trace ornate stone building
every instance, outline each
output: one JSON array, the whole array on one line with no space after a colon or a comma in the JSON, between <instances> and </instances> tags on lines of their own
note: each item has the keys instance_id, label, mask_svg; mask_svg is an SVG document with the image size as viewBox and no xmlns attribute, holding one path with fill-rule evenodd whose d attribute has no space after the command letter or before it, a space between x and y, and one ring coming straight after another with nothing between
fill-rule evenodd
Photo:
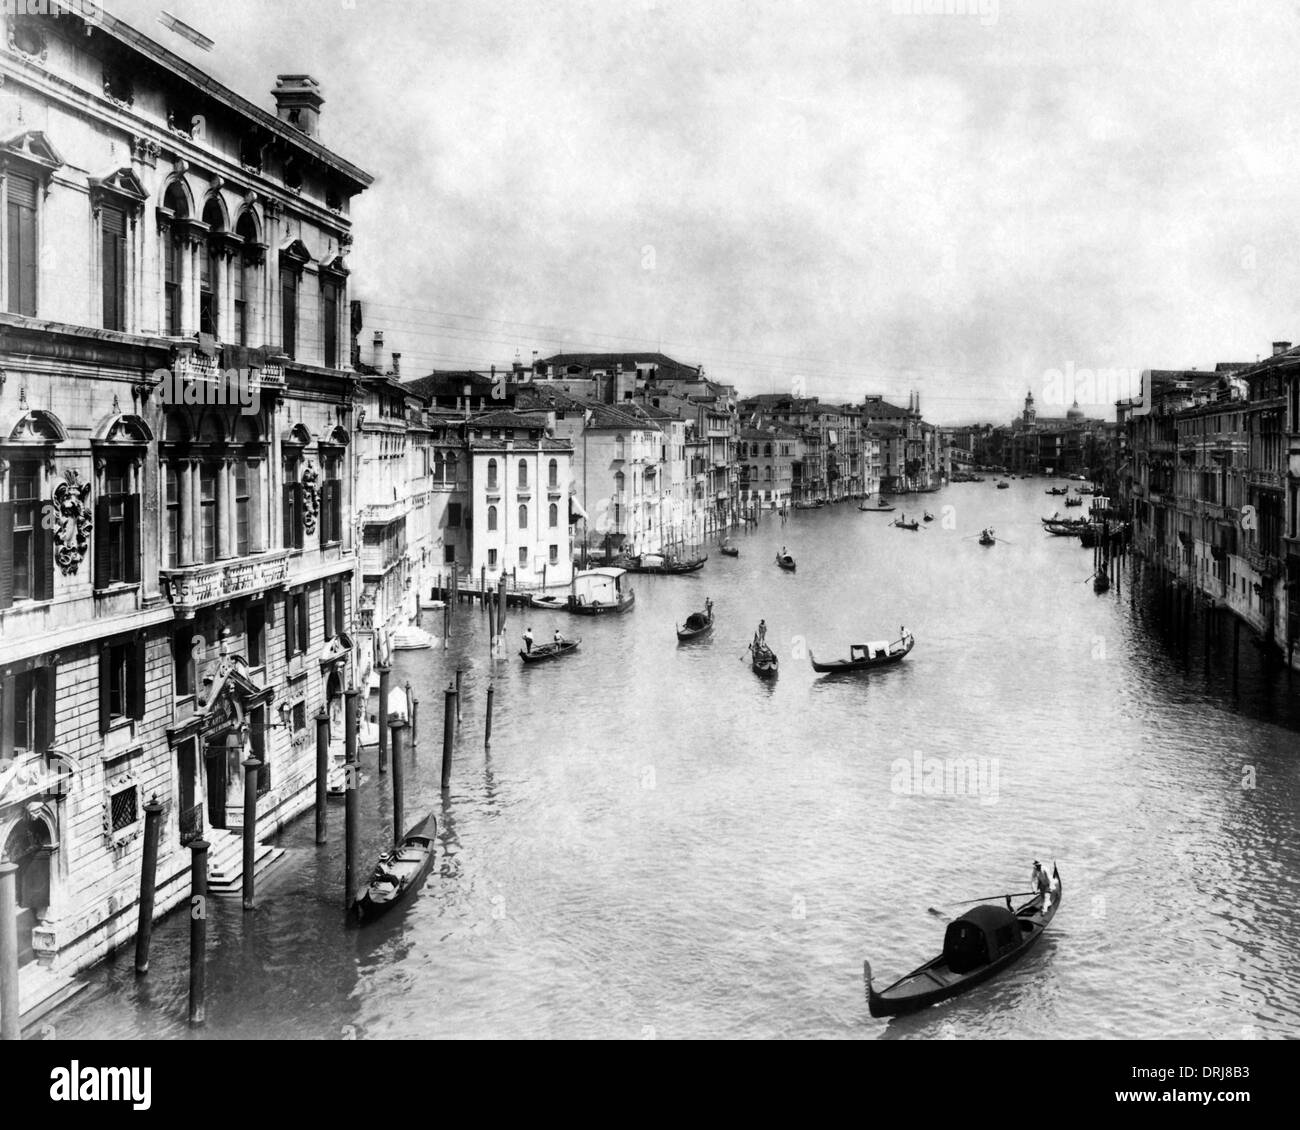
<instances>
[{"instance_id":1,"label":"ornate stone building","mask_svg":"<svg viewBox=\"0 0 1300 1130\"><path fill-rule=\"evenodd\" d=\"M258 831L269 831L311 802L314 715L329 705L341 727L340 693L350 676L356 549L352 513L353 378L340 354L348 277L349 201L373 179L319 143L320 89L307 76L279 76L273 114L227 89L178 56L101 10L89 21L63 8L41 6L44 14L17 16L0 7L0 563L0 854L18 864L20 987L24 1011L58 991L71 974L134 934L146 801L163 804L156 910L174 906L187 892L188 841L201 834L210 842L214 889L238 880L244 760L258 758Z\"/></svg>"}]
</instances>

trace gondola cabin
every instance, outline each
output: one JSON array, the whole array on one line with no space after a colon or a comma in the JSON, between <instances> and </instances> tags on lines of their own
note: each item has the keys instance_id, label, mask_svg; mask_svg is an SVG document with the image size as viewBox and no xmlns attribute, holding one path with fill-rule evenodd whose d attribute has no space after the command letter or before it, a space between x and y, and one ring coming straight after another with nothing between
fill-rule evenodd
<instances>
[{"instance_id":1,"label":"gondola cabin","mask_svg":"<svg viewBox=\"0 0 1300 1130\"><path fill-rule=\"evenodd\" d=\"M949 969L956 974L967 973L986 965L1019 946L1022 940L1021 922L1007 907L993 904L983 904L973 908L948 925L944 942L944 959Z\"/></svg>"}]
</instances>

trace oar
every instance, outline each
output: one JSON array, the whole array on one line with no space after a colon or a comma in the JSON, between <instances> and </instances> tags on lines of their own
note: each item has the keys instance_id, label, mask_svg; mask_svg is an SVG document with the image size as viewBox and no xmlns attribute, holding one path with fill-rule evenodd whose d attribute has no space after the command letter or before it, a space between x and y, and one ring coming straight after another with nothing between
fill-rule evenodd
<instances>
[{"instance_id":1,"label":"oar","mask_svg":"<svg viewBox=\"0 0 1300 1130\"><path fill-rule=\"evenodd\" d=\"M953 902L946 904L941 904L942 907L957 907L976 904L987 901L993 901L1005 898L1024 897L1035 895L1037 891L1027 892L1010 892L959 902ZM943 916L944 912L941 908L932 906L928 908L928 913Z\"/></svg>"}]
</instances>

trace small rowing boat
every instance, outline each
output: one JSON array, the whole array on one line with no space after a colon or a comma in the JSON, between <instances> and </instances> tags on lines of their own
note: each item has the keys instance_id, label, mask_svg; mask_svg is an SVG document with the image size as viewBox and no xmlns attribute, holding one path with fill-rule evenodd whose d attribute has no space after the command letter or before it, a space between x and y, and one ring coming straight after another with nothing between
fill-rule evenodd
<instances>
[{"instance_id":1,"label":"small rowing boat","mask_svg":"<svg viewBox=\"0 0 1300 1130\"><path fill-rule=\"evenodd\" d=\"M764 677L776 676L778 669L778 659L776 655L766 644L756 637L750 644L751 658L751 667L754 673Z\"/></svg>"},{"instance_id":2,"label":"small rowing boat","mask_svg":"<svg viewBox=\"0 0 1300 1130\"><path fill-rule=\"evenodd\" d=\"M796 563L794 558L788 553L778 553L776 556L776 561L780 568L792 572L796 571Z\"/></svg>"},{"instance_id":3,"label":"small rowing boat","mask_svg":"<svg viewBox=\"0 0 1300 1130\"><path fill-rule=\"evenodd\" d=\"M895 511L895 507L887 504L882 498L876 506L865 506L859 505L857 509L862 512L879 513L891 513Z\"/></svg>"},{"instance_id":4,"label":"small rowing boat","mask_svg":"<svg viewBox=\"0 0 1300 1130\"><path fill-rule=\"evenodd\" d=\"M920 525L919 521L914 520L909 522L905 521L900 518L891 523L894 527L913 531L919 530Z\"/></svg>"},{"instance_id":5,"label":"small rowing boat","mask_svg":"<svg viewBox=\"0 0 1300 1130\"><path fill-rule=\"evenodd\" d=\"M1063 892L1059 874L1054 864L1049 890L1038 894L1014 911L1007 906L984 903L954 919L946 928L943 952L879 993L874 989L870 962L864 962L864 984L870 1015L880 1017L910 1013L967 991L1019 960L1042 936L1059 908Z\"/></svg>"},{"instance_id":6,"label":"small rowing boat","mask_svg":"<svg viewBox=\"0 0 1300 1130\"><path fill-rule=\"evenodd\" d=\"M530 649L521 649L519 653L521 659L527 664L540 662L565 655L577 649L581 642L580 638L571 640L563 638L559 641L541 645L535 645Z\"/></svg>"},{"instance_id":7,"label":"small rowing boat","mask_svg":"<svg viewBox=\"0 0 1300 1130\"><path fill-rule=\"evenodd\" d=\"M892 643L884 641L850 645L850 659L825 662L818 662L810 651L810 662L815 672L830 673L855 671L896 664L909 654L915 643L913 634L907 631L900 639Z\"/></svg>"},{"instance_id":8,"label":"small rowing boat","mask_svg":"<svg viewBox=\"0 0 1300 1130\"><path fill-rule=\"evenodd\" d=\"M685 642L703 637L711 633L714 624L711 598L706 603L704 612L693 612L687 617L683 625L676 627L676 632L679 642Z\"/></svg>"},{"instance_id":9,"label":"small rowing boat","mask_svg":"<svg viewBox=\"0 0 1300 1130\"><path fill-rule=\"evenodd\" d=\"M985 528L982 532L979 538L979 544L982 546L993 546L996 542L992 528Z\"/></svg>"},{"instance_id":10,"label":"small rowing boat","mask_svg":"<svg viewBox=\"0 0 1300 1130\"><path fill-rule=\"evenodd\" d=\"M365 889L353 904L354 912L361 923L370 921L391 909L409 896L423 884L434 858L437 826L435 817L431 814L403 837L401 843L381 855Z\"/></svg>"},{"instance_id":11,"label":"small rowing boat","mask_svg":"<svg viewBox=\"0 0 1300 1130\"><path fill-rule=\"evenodd\" d=\"M735 557L739 557L739 551L738 547L727 545L720 546L720 551L724 556Z\"/></svg>"},{"instance_id":12,"label":"small rowing boat","mask_svg":"<svg viewBox=\"0 0 1300 1130\"><path fill-rule=\"evenodd\" d=\"M1009 489L1009 482L1003 481L997 483L997 489Z\"/></svg>"}]
</instances>

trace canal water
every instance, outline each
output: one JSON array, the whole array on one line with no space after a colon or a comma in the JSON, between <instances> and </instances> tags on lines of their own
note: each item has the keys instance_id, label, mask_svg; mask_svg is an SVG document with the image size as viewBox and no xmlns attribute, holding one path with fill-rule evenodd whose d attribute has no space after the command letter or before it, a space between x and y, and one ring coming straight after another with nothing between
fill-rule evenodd
<instances>
[{"instance_id":1,"label":"canal water","mask_svg":"<svg viewBox=\"0 0 1300 1130\"><path fill-rule=\"evenodd\" d=\"M484 613L458 608L448 648L399 654L396 676L420 697L420 739L406 784L408 822L432 809L440 826L436 871L407 911L363 929L344 927L342 909L342 805L332 808L329 845L317 848L310 812L278 838L289 854L260 880L256 912L219 899L209 921L208 1025L200 1038L596 1037L1105 1038L1275 1038L1300 1034L1300 757L1300 711L1286 674L1267 667L1244 633L1234 691L1230 624L1207 650L1199 627L1185 646L1127 574L1108 594L1093 593L1091 551L1043 532L1038 519L1060 505L1043 479L963 484L899 501L908 516L928 508L936 518L914 534L847 504L774 516L736 537L739 559L713 554L702 572L683 578L635 577L636 607L626 616L592 619L512 609L507 654L490 658ZM868 1017L861 963L869 957L881 988L939 950L946 920L929 909L971 897L1026 890L1033 859L1060 865L1065 902L1041 944L1002 977L958 999L892 1023ZM56 1037L121 1039L185 1034L188 918L181 911L157 926L150 975L137 981L127 950L85 975L90 988L47 1019ZM894 638L903 624L916 635L916 649L899 667L859 676L815 676L805 656L844 657L851 642ZM464 721L448 796L438 794L443 691L458 664L464 667ZM389 786L368 750L361 807L367 869L390 829ZM583 641L571 657L525 668L516 655L525 623L543 640L557 627ZM774 683L751 673L745 647L761 617L781 663ZM711 640L678 646L673 628L712 596L717 626ZM482 749L487 680L496 685L492 748ZM785 545L798 560L797 574L779 571L773 557ZM990 524L1000 541L990 548L975 539Z\"/></svg>"}]
</instances>

